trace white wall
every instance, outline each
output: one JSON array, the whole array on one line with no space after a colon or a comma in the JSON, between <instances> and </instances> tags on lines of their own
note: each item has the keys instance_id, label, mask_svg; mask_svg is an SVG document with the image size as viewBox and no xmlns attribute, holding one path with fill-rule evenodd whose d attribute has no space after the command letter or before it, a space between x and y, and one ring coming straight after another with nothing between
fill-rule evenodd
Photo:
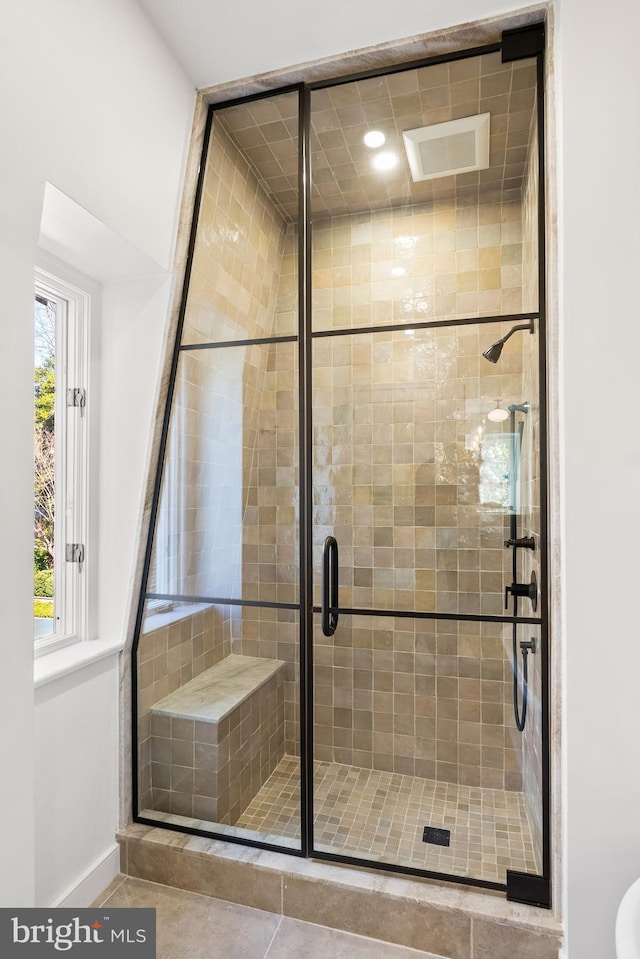
<instances>
[{"instance_id":1,"label":"white wall","mask_svg":"<svg viewBox=\"0 0 640 959\"><path fill-rule=\"evenodd\" d=\"M640 694L640 631L637 620L640 469L640 431L638 427L640 316L637 286L640 257L640 79L637 40L640 30L640 6L636 0L614 0L605 5L591 0L561 0L558 49L561 90L561 217L564 435L563 452L565 483L563 547L565 563L564 601L566 614L566 846L568 943L570 959L607 959L614 956L613 929L615 911L625 888L640 875Z\"/></svg>"},{"instance_id":2,"label":"white wall","mask_svg":"<svg viewBox=\"0 0 640 959\"><path fill-rule=\"evenodd\" d=\"M100 460L102 464L113 464L116 471L102 471L100 487L99 530L99 555L100 607L98 619L100 637L124 637L133 596L133 576L140 522L140 513L149 460L150 426L154 419L157 402L157 374L160 366L171 285L169 277L140 276L103 285L102 351L101 362L102 393L109 401L101 404L100 431Z\"/></svg>"},{"instance_id":3,"label":"white wall","mask_svg":"<svg viewBox=\"0 0 640 959\"><path fill-rule=\"evenodd\" d=\"M85 873L110 856L117 865L118 857L114 839L117 825L118 773L118 720L116 708L119 686L118 653L84 668L81 672L64 676L36 690L35 733L36 797L35 840L36 853L35 902L42 905L54 905L76 886ZM83 902L76 899L68 905L89 905L110 880L110 875L105 884L99 877L97 887L89 881L92 892Z\"/></svg>"},{"instance_id":4,"label":"white wall","mask_svg":"<svg viewBox=\"0 0 640 959\"><path fill-rule=\"evenodd\" d=\"M100 856L116 821L116 773L111 752L117 727L117 660L77 672L63 684L39 689L34 716L32 637L32 459L33 273L45 182L50 181L165 269L171 264L184 164L194 103L194 90L133 0L28 0L3 6L0 24L0 110L3 146L0 153L0 257L3 292L0 331L4 360L0 389L3 437L0 476L0 577L5 598L0 638L0 759L3 787L0 797L0 906L32 904L36 887L42 905L57 900ZM104 597L101 640L121 640L134 554L136 528L165 321L167 290L156 287L138 297L145 307L126 316L121 309L112 326L104 327L103 410L114 410L105 425L101 484L107 495L99 517L105 544L103 577ZM70 765L103 786L104 803L98 810L100 822L91 833L95 810L72 786ZM131 393L134 399L146 398L132 408L120 398L132 371L130 348L139 349L143 330L151 334L151 343L139 360ZM98 771L106 748L108 777ZM51 821L52 796L58 811ZM34 776L35 759L39 762L36 787Z\"/></svg>"},{"instance_id":5,"label":"white wall","mask_svg":"<svg viewBox=\"0 0 640 959\"><path fill-rule=\"evenodd\" d=\"M564 494L563 529L566 680L565 788L567 917L570 959L611 959L615 908L626 885L640 873L640 764L638 757L640 646L632 603L637 591L636 544L640 539L640 518L635 502L640 486L640 456L637 423L637 301L634 286L640 260L638 161L640 154L640 86L635 41L640 23L638 0L557 0L560 19L556 52L561 103L560 132L561 370ZM11 17L0 26L0 109L5 147L0 152L0 239L4 300L0 321L7 357L0 383L3 435L0 481L1 577L7 598L1 634L0 706L2 725L0 760L4 781L19 786L2 791L0 904L26 903L33 898L33 759L30 631L31 555L31 306L32 272L44 182L48 178L165 267L169 264L184 151L192 105L192 91L128 0L33 0L11 6ZM213 83L516 8L498 0L383 3L326 3L305 8L304 20L296 20L300 4L283 0L267 6L276 18L268 29L260 19L266 5L254 3L218 10L218 31L206 40L212 70L198 82ZM130 523L141 494L141 447L148 443L148 407L142 407L135 425L121 397L117 420L108 422L111 450L123 426L122 456L110 474L117 487L109 509L123 509ZM153 336L149 361L127 367L140 397L153 393L164 317L154 320L152 301L143 324ZM119 572L110 589L109 628L118 633L125 614L127 573ZM120 355L114 339L107 380L117 381ZM143 342L135 330L123 329L124 346ZM123 566L132 568L131 538L121 552ZM56 49L56 70L48 68L45 53ZM169 0L144 0L152 9Z\"/></svg>"}]
</instances>

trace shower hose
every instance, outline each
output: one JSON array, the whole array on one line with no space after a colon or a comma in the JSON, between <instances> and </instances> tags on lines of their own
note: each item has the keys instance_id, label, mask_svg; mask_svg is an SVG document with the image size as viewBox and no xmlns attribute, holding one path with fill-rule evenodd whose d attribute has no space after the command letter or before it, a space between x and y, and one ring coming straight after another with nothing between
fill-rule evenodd
<instances>
[{"instance_id":1,"label":"shower hose","mask_svg":"<svg viewBox=\"0 0 640 959\"><path fill-rule=\"evenodd\" d=\"M519 672L518 661L517 627L515 623L513 626L513 697L514 713L516 724L518 731L523 732L526 722L528 699L528 665L529 643L521 643L522 661L522 712L520 713L518 698L518 676Z\"/></svg>"}]
</instances>

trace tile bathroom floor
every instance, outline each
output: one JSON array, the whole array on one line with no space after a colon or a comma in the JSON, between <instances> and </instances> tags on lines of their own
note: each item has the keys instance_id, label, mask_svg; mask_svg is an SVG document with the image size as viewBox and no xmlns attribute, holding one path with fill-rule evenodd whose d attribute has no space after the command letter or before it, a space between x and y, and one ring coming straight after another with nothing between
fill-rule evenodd
<instances>
[{"instance_id":1,"label":"tile bathroom floor","mask_svg":"<svg viewBox=\"0 0 640 959\"><path fill-rule=\"evenodd\" d=\"M157 959L298 959L303 956L307 959L429 959L437 958L424 952L281 916L143 880L119 875L93 904L102 908L156 908Z\"/></svg>"},{"instance_id":2,"label":"tile bathroom floor","mask_svg":"<svg viewBox=\"0 0 640 959\"><path fill-rule=\"evenodd\" d=\"M315 841L317 849L504 883L507 869L529 872L539 872L523 795L519 792L438 782L400 774L317 761L315 768ZM236 823L239 828L268 834L275 843L279 837L299 837L299 764L295 757L286 755ZM451 845L447 847L425 844L422 839L424 825L451 830Z\"/></svg>"}]
</instances>

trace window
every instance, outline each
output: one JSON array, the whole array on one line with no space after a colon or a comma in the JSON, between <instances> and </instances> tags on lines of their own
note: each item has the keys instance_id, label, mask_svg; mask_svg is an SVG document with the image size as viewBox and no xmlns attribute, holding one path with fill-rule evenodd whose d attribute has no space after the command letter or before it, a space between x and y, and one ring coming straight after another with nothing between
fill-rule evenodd
<instances>
[{"instance_id":1,"label":"window","mask_svg":"<svg viewBox=\"0 0 640 959\"><path fill-rule=\"evenodd\" d=\"M86 638L87 601L86 571L88 448L87 429L88 325L90 298L88 294L43 270L37 270L34 305L34 442L35 454L34 487L34 635L37 654Z\"/></svg>"},{"instance_id":2,"label":"window","mask_svg":"<svg viewBox=\"0 0 640 959\"><path fill-rule=\"evenodd\" d=\"M479 477L479 494L480 504L512 514L520 513L520 457L522 430L515 432L499 432L487 433L482 439L480 454Z\"/></svg>"}]
</instances>

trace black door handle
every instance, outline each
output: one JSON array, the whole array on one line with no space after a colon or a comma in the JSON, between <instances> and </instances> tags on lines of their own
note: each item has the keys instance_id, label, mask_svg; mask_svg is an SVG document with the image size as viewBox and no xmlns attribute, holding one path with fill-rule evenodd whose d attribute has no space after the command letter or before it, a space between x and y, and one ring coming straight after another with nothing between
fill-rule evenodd
<instances>
[{"instance_id":1,"label":"black door handle","mask_svg":"<svg viewBox=\"0 0 640 959\"><path fill-rule=\"evenodd\" d=\"M335 632L338 622L338 545L336 539L332 536L327 536L324 543L323 552L322 579L322 598L321 609L322 631L325 636L332 636Z\"/></svg>"}]
</instances>

